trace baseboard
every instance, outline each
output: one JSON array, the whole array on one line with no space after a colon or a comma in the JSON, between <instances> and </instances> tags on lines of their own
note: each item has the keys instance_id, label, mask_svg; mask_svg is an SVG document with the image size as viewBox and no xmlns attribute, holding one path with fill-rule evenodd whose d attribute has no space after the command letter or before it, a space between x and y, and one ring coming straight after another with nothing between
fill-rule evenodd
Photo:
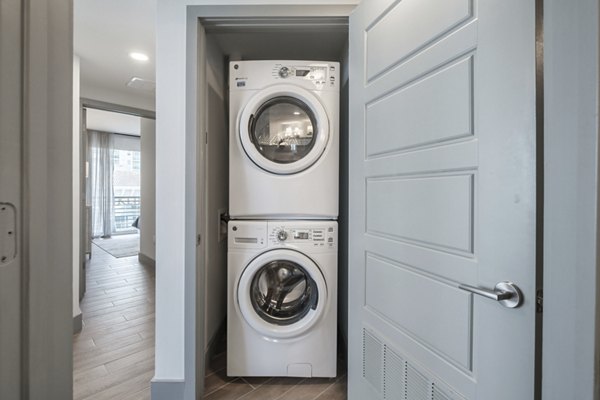
<instances>
[{"instance_id":1,"label":"baseboard","mask_svg":"<svg viewBox=\"0 0 600 400\"><path fill-rule=\"evenodd\" d=\"M154 259L140 252L138 254L138 259L141 264L152 267L155 267L156 264Z\"/></svg>"},{"instance_id":2,"label":"baseboard","mask_svg":"<svg viewBox=\"0 0 600 400\"><path fill-rule=\"evenodd\" d=\"M185 380L166 380L152 379L151 384L151 400L183 400L184 396Z\"/></svg>"},{"instance_id":3,"label":"baseboard","mask_svg":"<svg viewBox=\"0 0 600 400\"><path fill-rule=\"evenodd\" d=\"M74 334L78 333L82 331L83 324L82 317L82 313L80 313L74 317L73 318L73 332Z\"/></svg>"}]
</instances>

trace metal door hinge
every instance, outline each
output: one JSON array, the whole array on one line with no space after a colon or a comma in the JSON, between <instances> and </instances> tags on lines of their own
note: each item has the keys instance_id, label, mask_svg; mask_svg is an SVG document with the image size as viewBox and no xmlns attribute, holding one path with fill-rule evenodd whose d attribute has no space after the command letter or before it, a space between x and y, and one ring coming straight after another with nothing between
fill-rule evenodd
<instances>
[{"instance_id":1,"label":"metal door hinge","mask_svg":"<svg viewBox=\"0 0 600 400\"><path fill-rule=\"evenodd\" d=\"M201 236L199 233L197 236L197 245L198 247L201 243Z\"/></svg>"},{"instance_id":2,"label":"metal door hinge","mask_svg":"<svg viewBox=\"0 0 600 400\"><path fill-rule=\"evenodd\" d=\"M208 141L208 133L206 130L205 135L205 142L207 145Z\"/></svg>"},{"instance_id":3,"label":"metal door hinge","mask_svg":"<svg viewBox=\"0 0 600 400\"><path fill-rule=\"evenodd\" d=\"M17 239L16 228L17 214L16 209L13 204L0 202L0 266L7 264L16 258L17 252Z\"/></svg>"},{"instance_id":4,"label":"metal door hinge","mask_svg":"<svg viewBox=\"0 0 600 400\"><path fill-rule=\"evenodd\" d=\"M536 293L536 312L539 313L543 313L543 291L542 289L538 289Z\"/></svg>"}]
</instances>

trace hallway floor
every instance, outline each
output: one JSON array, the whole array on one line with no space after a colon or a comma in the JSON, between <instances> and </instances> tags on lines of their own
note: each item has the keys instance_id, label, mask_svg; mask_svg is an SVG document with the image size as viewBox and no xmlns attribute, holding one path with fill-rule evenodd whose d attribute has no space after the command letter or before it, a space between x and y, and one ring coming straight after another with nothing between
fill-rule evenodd
<instances>
[{"instance_id":1,"label":"hallway floor","mask_svg":"<svg viewBox=\"0 0 600 400\"><path fill-rule=\"evenodd\" d=\"M154 268L145 266L139 263L137 256L117 258L92 244L92 257L87 263L87 291L81 303L84 327L81 333L74 335L74 400L135 400L150 399L150 381L154 374L154 335L155 313L154 301L155 279Z\"/></svg>"}]
</instances>

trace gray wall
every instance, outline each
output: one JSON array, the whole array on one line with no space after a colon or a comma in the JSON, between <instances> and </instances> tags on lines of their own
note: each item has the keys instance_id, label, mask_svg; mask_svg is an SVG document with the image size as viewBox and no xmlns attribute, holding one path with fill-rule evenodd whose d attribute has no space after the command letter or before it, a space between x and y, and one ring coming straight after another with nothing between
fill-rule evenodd
<instances>
[{"instance_id":1,"label":"gray wall","mask_svg":"<svg viewBox=\"0 0 600 400\"><path fill-rule=\"evenodd\" d=\"M598 109L599 5L597 0L581 0L575 1L545 0L544 7L545 138L545 170L544 269L543 373L542 391L544 400L558 400L567 399L590 400L599 398L598 383L598 252Z\"/></svg>"},{"instance_id":2,"label":"gray wall","mask_svg":"<svg viewBox=\"0 0 600 400\"><path fill-rule=\"evenodd\" d=\"M155 167L156 142L155 131L155 121L147 118L140 118L140 123L141 171L141 214L140 219L141 223L140 236L140 251L142 260L148 259L154 262L155 258L155 226L156 214L155 199L156 195L155 190L155 182L156 178Z\"/></svg>"},{"instance_id":3,"label":"gray wall","mask_svg":"<svg viewBox=\"0 0 600 400\"><path fill-rule=\"evenodd\" d=\"M28 400L67 399L72 398L72 227L72 85L73 81L72 26L72 0L39 0L34 2L25 2L25 35L27 39L24 47L25 57L24 149L25 159L24 195L26 204L23 230L27 267L26 303L24 307L26 317L23 338L26 342L24 355Z\"/></svg>"},{"instance_id":4,"label":"gray wall","mask_svg":"<svg viewBox=\"0 0 600 400\"><path fill-rule=\"evenodd\" d=\"M72 224L73 228L72 251L73 279L72 285L73 289L73 316L74 320L81 315L81 310L79 305L80 285L80 276L81 256L80 251L81 237L80 233L81 215L80 203L81 189L81 180L80 173L81 169L80 150L81 133L80 120L80 61L79 57L74 57L73 64L73 132L72 171L73 175L72 179L73 213L73 219ZM76 331L81 330L81 324L77 323Z\"/></svg>"},{"instance_id":5,"label":"gray wall","mask_svg":"<svg viewBox=\"0 0 600 400\"><path fill-rule=\"evenodd\" d=\"M207 35L207 51L208 61L206 69L208 87L207 100L207 113L206 168L206 213L204 221L206 225L205 244L205 278L204 282L205 310L205 341L204 346L205 352L225 319L227 308L227 289L226 285L227 273L227 239L219 236L219 211L226 211L228 207L228 138L227 102L226 98L228 89L226 85L224 55L211 37Z\"/></svg>"},{"instance_id":6,"label":"gray wall","mask_svg":"<svg viewBox=\"0 0 600 400\"><path fill-rule=\"evenodd\" d=\"M349 178L348 174L349 136L348 116L349 96L348 55L348 48L347 44L340 59L341 70L340 93L340 161L339 219L339 241L338 276L338 320L341 333L346 347L348 341L347 337L348 325L348 218L348 207L349 199L348 190Z\"/></svg>"}]
</instances>

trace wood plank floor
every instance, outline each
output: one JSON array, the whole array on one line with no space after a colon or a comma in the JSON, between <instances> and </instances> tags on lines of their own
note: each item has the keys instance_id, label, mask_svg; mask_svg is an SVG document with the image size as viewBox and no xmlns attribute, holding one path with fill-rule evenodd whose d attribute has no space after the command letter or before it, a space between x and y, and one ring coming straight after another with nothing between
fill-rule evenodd
<instances>
[{"instance_id":1,"label":"wood plank floor","mask_svg":"<svg viewBox=\"0 0 600 400\"><path fill-rule=\"evenodd\" d=\"M154 374L154 336L155 312L154 301L155 279L154 268L139 264L137 256L120 258L116 258L92 244L92 257L87 263L87 291L81 303L84 326L81 333L74 335L74 400L133 400L150 399L150 381Z\"/></svg>"}]
</instances>

